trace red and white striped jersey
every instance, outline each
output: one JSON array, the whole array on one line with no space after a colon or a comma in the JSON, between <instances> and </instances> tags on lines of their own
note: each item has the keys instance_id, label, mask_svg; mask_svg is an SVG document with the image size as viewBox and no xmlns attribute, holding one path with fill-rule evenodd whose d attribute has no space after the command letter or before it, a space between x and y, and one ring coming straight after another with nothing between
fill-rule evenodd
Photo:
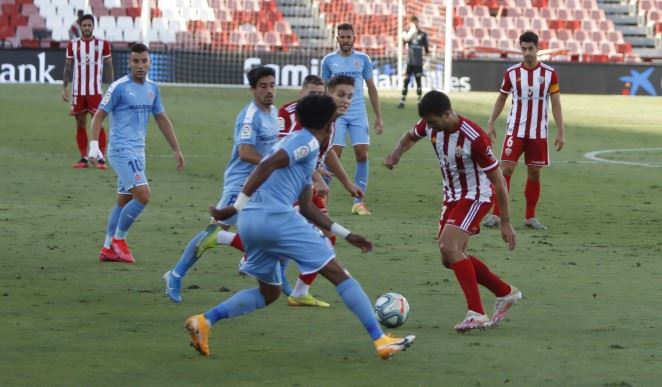
<instances>
[{"instance_id":1,"label":"red and white striped jersey","mask_svg":"<svg viewBox=\"0 0 662 387\"><path fill-rule=\"evenodd\" d=\"M444 187L444 202L454 202L463 198L485 202L490 202L492 191L491 183L486 174L498 168L498 162L492 151L489 137L478 125L460 115L460 121L458 129L451 133L443 131L438 132L430 128L424 120L419 120L417 124L410 130L410 134L416 138L428 137L431 141L435 152L440 163Z\"/></svg>"},{"instance_id":2,"label":"red and white striped jersey","mask_svg":"<svg viewBox=\"0 0 662 387\"><path fill-rule=\"evenodd\" d=\"M296 111L297 101L293 101L286 104L281 107L278 112L278 117L280 128L278 135L279 139L286 136L292 132L300 129L301 128L296 118Z\"/></svg>"},{"instance_id":3,"label":"red and white striped jersey","mask_svg":"<svg viewBox=\"0 0 662 387\"><path fill-rule=\"evenodd\" d=\"M512 106L507 121L507 134L519 138L546 139L548 135L548 121L547 108L550 95L560 92L557 72L552 67L540 62L534 69L526 69L522 63L512 66L506 70L500 90L503 94L512 94Z\"/></svg>"},{"instance_id":4,"label":"red and white striped jersey","mask_svg":"<svg viewBox=\"0 0 662 387\"><path fill-rule=\"evenodd\" d=\"M76 96L99 95L103 94L101 86L102 82L102 72L104 59L111 57L110 45L108 41L94 38L88 40L76 39L69 42L66 52L66 59L73 59L73 69L72 96Z\"/></svg>"}]
</instances>

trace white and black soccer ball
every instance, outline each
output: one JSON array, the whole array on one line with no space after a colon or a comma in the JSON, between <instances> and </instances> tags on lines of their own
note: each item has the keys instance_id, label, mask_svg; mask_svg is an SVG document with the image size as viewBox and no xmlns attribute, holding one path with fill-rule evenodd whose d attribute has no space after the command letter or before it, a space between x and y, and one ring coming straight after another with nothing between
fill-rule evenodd
<instances>
[{"instance_id":1,"label":"white and black soccer ball","mask_svg":"<svg viewBox=\"0 0 662 387\"><path fill-rule=\"evenodd\" d=\"M388 292L379 297L376 302L374 308L374 312L377 320L386 327L391 328L398 327L405 323L408 318L410 310L409 304L405 297L400 294L392 292Z\"/></svg>"}]
</instances>

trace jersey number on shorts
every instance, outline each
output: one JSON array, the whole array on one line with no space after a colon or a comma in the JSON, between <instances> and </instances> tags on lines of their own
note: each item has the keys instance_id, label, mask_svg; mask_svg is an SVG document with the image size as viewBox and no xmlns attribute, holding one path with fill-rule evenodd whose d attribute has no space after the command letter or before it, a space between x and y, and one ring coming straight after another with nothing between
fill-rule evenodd
<instances>
[{"instance_id":1,"label":"jersey number on shorts","mask_svg":"<svg viewBox=\"0 0 662 387\"><path fill-rule=\"evenodd\" d=\"M138 172L143 170L143 165L141 161L142 160L136 159L135 160L129 161L128 164L131 168L134 173Z\"/></svg>"}]
</instances>

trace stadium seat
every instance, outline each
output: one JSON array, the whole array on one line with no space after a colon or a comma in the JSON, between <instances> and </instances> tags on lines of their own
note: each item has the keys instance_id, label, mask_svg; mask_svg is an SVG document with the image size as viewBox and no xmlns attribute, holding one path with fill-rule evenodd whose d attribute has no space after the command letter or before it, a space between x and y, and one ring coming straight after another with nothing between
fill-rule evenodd
<instances>
[{"instance_id":1,"label":"stadium seat","mask_svg":"<svg viewBox=\"0 0 662 387\"><path fill-rule=\"evenodd\" d=\"M599 30L595 30L590 32L590 39L595 42L600 42L604 40L605 40L605 33Z\"/></svg>"},{"instance_id":2,"label":"stadium seat","mask_svg":"<svg viewBox=\"0 0 662 387\"><path fill-rule=\"evenodd\" d=\"M116 23L117 28L126 31L135 29L134 28L134 19L128 16L121 16L117 18Z\"/></svg>"},{"instance_id":3,"label":"stadium seat","mask_svg":"<svg viewBox=\"0 0 662 387\"><path fill-rule=\"evenodd\" d=\"M489 34L490 38L497 40L500 40L505 38L504 34L502 29L498 28L492 28L489 30Z\"/></svg>"},{"instance_id":4,"label":"stadium seat","mask_svg":"<svg viewBox=\"0 0 662 387\"><path fill-rule=\"evenodd\" d=\"M122 31L116 28L111 29L105 30L105 37L108 41L113 42L119 42L124 40L123 36Z\"/></svg>"},{"instance_id":5,"label":"stadium seat","mask_svg":"<svg viewBox=\"0 0 662 387\"><path fill-rule=\"evenodd\" d=\"M123 35L124 39L123 40L127 42L138 42L142 40L141 34L139 29L133 28L132 29L126 30L123 31Z\"/></svg>"},{"instance_id":6,"label":"stadium seat","mask_svg":"<svg viewBox=\"0 0 662 387\"><path fill-rule=\"evenodd\" d=\"M582 49L584 53L589 55L593 55L598 53L598 50L595 42L590 40L586 41L585 42L584 40Z\"/></svg>"},{"instance_id":7,"label":"stadium seat","mask_svg":"<svg viewBox=\"0 0 662 387\"><path fill-rule=\"evenodd\" d=\"M116 29L117 28L116 24L116 20L115 17L111 16L101 16L99 19L99 28L100 28L107 31L112 29Z\"/></svg>"}]
</instances>

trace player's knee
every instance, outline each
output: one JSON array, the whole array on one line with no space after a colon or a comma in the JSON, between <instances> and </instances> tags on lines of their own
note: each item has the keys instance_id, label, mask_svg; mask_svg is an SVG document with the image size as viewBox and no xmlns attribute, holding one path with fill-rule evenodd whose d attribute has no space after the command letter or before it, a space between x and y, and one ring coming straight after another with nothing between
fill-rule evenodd
<instances>
[{"instance_id":1,"label":"player's knee","mask_svg":"<svg viewBox=\"0 0 662 387\"><path fill-rule=\"evenodd\" d=\"M460 251L452 245L441 243L439 247L442 259L443 266L450 269L455 260L454 258L457 254Z\"/></svg>"},{"instance_id":2,"label":"player's knee","mask_svg":"<svg viewBox=\"0 0 662 387\"><path fill-rule=\"evenodd\" d=\"M528 178L529 180L538 181L540 178L541 173L541 169L537 167L529 167L528 170Z\"/></svg>"},{"instance_id":3,"label":"player's knee","mask_svg":"<svg viewBox=\"0 0 662 387\"><path fill-rule=\"evenodd\" d=\"M361 148L357 148L355 152L356 160L359 163L368 161L368 152L367 148L363 147L359 147Z\"/></svg>"},{"instance_id":4,"label":"player's knee","mask_svg":"<svg viewBox=\"0 0 662 387\"><path fill-rule=\"evenodd\" d=\"M279 286L261 286L260 289L261 293L264 298L266 306L272 303L278 299L281 293L281 287Z\"/></svg>"},{"instance_id":5,"label":"player's knee","mask_svg":"<svg viewBox=\"0 0 662 387\"><path fill-rule=\"evenodd\" d=\"M513 174L514 170L514 164L510 163L502 163L501 167L502 173L505 176L510 176Z\"/></svg>"},{"instance_id":6,"label":"player's knee","mask_svg":"<svg viewBox=\"0 0 662 387\"><path fill-rule=\"evenodd\" d=\"M150 191L147 187L147 189L138 189L134 190L133 194L133 198L139 202L143 205L147 205L149 202L151 195Z\"/></svg>"}]
</instances>

